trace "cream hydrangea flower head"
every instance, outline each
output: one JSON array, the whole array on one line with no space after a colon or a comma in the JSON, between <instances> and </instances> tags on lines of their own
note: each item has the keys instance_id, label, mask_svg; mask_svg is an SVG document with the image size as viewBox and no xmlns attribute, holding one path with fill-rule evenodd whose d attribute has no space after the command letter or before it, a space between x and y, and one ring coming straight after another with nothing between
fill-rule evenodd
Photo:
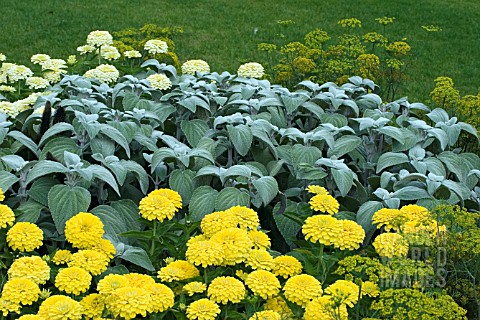
<instances>
[{"instance_id":1,"label":"cream hydrangea flower head","mask_svg":"<svg viewBox=\"0 0 480 320\"><path fill-rule=\"evenodd\" d=\"M197 60L189 60L184 63L181 67L181 70L183 74L187 74L194 75L197 73L195 72L204 73L210 73L210 67L206 61L199 59Z\"/></svg>"},{"instance_id":2,"label":"cream hydrangea flower head","mask_svg":"<svg viewBox=\"0 0 480 320\"><path fill-rule=\"evenodd\" d=\"M157 54L166 53L168 50L168 46L166 42L158 39L151 39L153 40L148 40L145 44L144 49L150 53L151 54Z\"/></svg>"},{"instance_id":3,"label":"cream hydrangea flower head","mask_svg":"<svg viewBox=\"0 0 480 320\"><path fill-rule=\"evenodd\" d=\"M84 75L84 77L97 80L104 83L112 83L116 81L120 77L119 72L114 65L102 64L95 68L87 71Z\"/></svg>"},{"instance_id":4,"label":"cream hydrangea flower head","mask_svg":"<svg viewBox=\"0 0 480 320\"><path fill-rule=\"evenodd\" d=\"M99 51L102 58L106 59L107 60L117 60L121 56L117 48L113 46L107 45L103 45L105 46L100 47Z\"/></svg>"},{"instance_id":5,"label":"cream hydrangea flower head","mask_svg":"<svg viewBox=\"0 0 480 320\"><path fill-rule=\"evenodd\" d=\"M36 54L31 57L31 61L33 64L37 64L41 65L50 60L51 58L49 55L45 54Z\"/></svg>"},{"instance_id":6,"label":"cream hydrangea flower head","mask_svg":"<svg viewBox=\"0 0 480 320\"><path fill-rule=\"evenodd\" d=\"M240 66L237 71L238 76L245 77L257 78L258 79L264 76L264 69L262 65L258 63L254 62L249 62L251 63L246 63Z\"/></svg>"},{"instance_id":7,"label":"cream hydrangea flower head","mask_svg":"<svg viewBox=\"0 0 480 320\"><path fill-rule=\"evenodd\" d=\"M11 93L16 92L16 88L12 87L14 86L0 85L0 92L6 92Z\"/></svg>"},{"instance_id":8,"label":"cream hydrangea flower head","mask_svg":"<svg viewBox=\"0 0 480 320\"><path fill-rule=\"evenodd\" d=\"M151 88L162 90L166 90L172 87L172 83L168 77L164 74L154 74L149 76L145 79L150 83Z\"/></svg>"},{"instance_id":9,"label":"cream hydrangea flower head","mask_svg":"<svg viewBox=\"0 0 480 320\"><path fill-rule=\"evenodd\" d=\"M82 55L93 52L95 51L95 47L90 45L85 45L77 47L77 51Z\"/></svg>"},{"instance_id":10,"label":"cream hydrangea flower head","mask_svg":"<svg viewBox=\"0 0 480 320\"><path fill-rule=\"evenodd\" d=\"M89 33L87 37L87 44L93 46L99 47L107 45L111 45L113 42L113 38L111 34L107 31L101 31L97 30Z\"/></svg>"},{"instance_id":11,"label":"cream hydrangea flower head","mask_svg":"<svg viewBox=\"0 0 480 320\"><path fill-rule=\"evenodd\" d=\"M43 89L47 88L50 84L48 80L40 77L30 77L26 79L26 85L31 89Z\"/></svg>"},{"instance_id":12,"label":"cream hydrangea flower head","mask_svg":"<svg viewBox=\"0 0 480 320\"><path fill-rule=\"evenodd\" d=\"M0 53L0 62L2 62L6 60L6 55L2 53Z\"/></svg>"},{"instance_id":13,"label":"cream hydrangea flower head","mask_svg":"<svg viewBox=\"0 0 480 320\"><path fill-rule=\"evenodd\" d=\"M123 53L125 57L130 59L134 58L138 58L142 57L142 55L139 51L135 50L128 50Z\"/></svg>"}]
</instances>

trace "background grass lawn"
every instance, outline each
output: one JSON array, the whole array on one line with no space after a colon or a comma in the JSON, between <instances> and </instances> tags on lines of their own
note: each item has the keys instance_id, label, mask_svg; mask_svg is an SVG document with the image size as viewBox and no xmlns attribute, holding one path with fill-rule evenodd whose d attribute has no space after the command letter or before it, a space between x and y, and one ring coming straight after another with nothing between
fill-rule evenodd
<instances>
[{"instance_id":1,"label":"background grass lawn","mask_svg":"<svg viewBox=\"0 0 480 320\"><path fill-rule=\"evenodd\" d=\"M233 73L241 63L260 59L263 55L255 49L259 42L270 42L281 33L285 35L285 41L301 40L306 33L316 28L321 28L334 36L344 32L336 23L339 19L355 17L362 21L364 33L371 31L381 32L383 28L373 19L385 16L396 17L395 24L387 26L387 36L400 39L405 37L412 46L414 55L408 73L410 80L401 90L400 95L408 95L411 101L417 100L428 101L428 94L434 86L433 79L441 75L452 77L462 94L476 94L480 83L480 43L477 38L480 24L480 0L424 0L420 1L408 0L385 1L373 0L356 1L344 0L248 0L238 1L214 0L202 1L180 0L161 1L110 0L106 1L88 0L70 0L66 1L50 0L0 0L2 19L0 26L0 51L17 63L27 63L31 54L46 53L54 57L66 58L70 54L76 53L76 47L83 44L89 32L96 29L114 31L129 27L139 27L149 22L163 26L182 26L185 32L176 38L177 52L181 60L200 58L208 61L214 71L228 70ZM439 32L426 32L421 25L437 25L443 29ZM280 26L276 20L295 20L295 25Z\"/></svg>"}]
</instances>

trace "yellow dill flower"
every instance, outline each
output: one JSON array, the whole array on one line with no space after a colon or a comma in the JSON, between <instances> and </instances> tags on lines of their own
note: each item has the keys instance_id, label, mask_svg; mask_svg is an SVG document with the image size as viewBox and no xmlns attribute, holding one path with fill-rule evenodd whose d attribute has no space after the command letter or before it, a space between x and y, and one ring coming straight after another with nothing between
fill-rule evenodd
<instances>
[{"instance_id":1,"label":"yellow dill flower","mask_svg":"<svg viewBox=\"0 0 480 320\"><path fill-rule=\"evenodd\" d=\"M62 268L58 273L55 279L55 285L58 289L67 293L68 294L80 295L88 290L91 284L92 276L85 270L79 267L75 267Z\"/></svg>"},{"instance_id":2,"label":"yellow dill flower","mask_svg":"<svg viewBox=\"0 0 480 320\"><path fill-rule=\"evenodd\" d=\"M435 32L442 31L442 30L439 26L433 25L425 25L421 26L421 27L428 32Z\"/></svg>"},{"instance_id":3,"label":"yellow dill flower","mask_svg":"<svg viewBox=\"0 0 480 320\"><path fill-rule=\"evenodd\" d=\"M78 320L82 319L82 313L83 309L80 303L76 301L69 297L61 295L53 295L45 300L39 307L38 315L45 319L54 320Z\"/></svg>"},{"instance_id":4,"label":"yellow dill flower","mask_svg":"<svg viewBox=\"0 0 480 320\"><path fill-rule=\"evenodd\" d=\"M6 205L0 204L0 228L5 228L8 226L12 226L15 220L15 215L12 209ZM3 196L3 191L2 194Z\"/></svg>"},{"instance_id":5,"label":"yellow dill flower","mask_svg":"<svg viewBox=\"0 0 480 320\"><path fill-rule=\"evenodd\" d=\"M197 241L189 244L186 253L186 259L191 263L198 266L203 266L204 268L208 266L218 266L222 264L224 260L224 247L219 243L208 240L203 241Z\"/></svg>"},{"instance_id":6,"label":"yellow dill flower","mask_svg":"<svg viewBox=\"0 0 480 320\"><path fill-rule=\"evenodd\" d=\"M248 237L249 237L253 244L253 249L265 249L270 248L271 244L270 240L267 234L261 231L257 230L251 230L249 231L248 232Z\"/></svg>"},{"instance_id":7,"label":"yellow dill flower","mask_svg":"<svg viewBox=\"0 0 480 320\"><path fill-rule=\"evenodd\" d=\"M280 314L275 311L271 310L263 310L265 311L260 311L253 314L249 319L250 320L280 320L282 319Z\"/></svg>"},{"instance_id":8,"label":"yellow dill flower","mask_svg":"<svg viewBox=\"0 0 480 320\"><path fill-rule=\"evenodd\" d=\"M376 252L381 256L392 258L395 257L403 257L407 255L409 247L407 242L402 235L395 233L383 233L376 237L372 244L374 247Z\"/></svg>"},{"instance_id":9,"label":"yellow dill flower","mask_svg":"<svg viewBox=\"0 0 480 320\"><path fill-rule=\"evenodd\" d=\"M157 283L146 285L145 289L149 292L150 296L151 303L147 311L152 313L163 312L173 307L174 305L174 293L170 288L163 284Z\"/></svg>"},{"instance_id":10,"label":"yellow dill flower","mask_svg":"<svg viewBox=\"0 0 480 320\"><path fill-rule=\"evenodd\" d=\"M248 287L254 294L266 299L276 296L279 292L281 286L279 281L274 274L268 271L264 270L256 270L249 274L246 278L245 283Z\"/></svg>"},{"instance_id":11,"label":"yellow dill flower","mask_svg":"<svg viewBox=\"0 0 480 320\"><path fill-rule=\"evenodd\" d=\"M80 302L83 308L83 314L86 319L96 319L101 317L103 313L105 306L105 297L101 295L96 293L92 293L82 298Z\"/></svg>"},{"instance_id":12,"label":"yellow dill flower","mask_svg":"<svg viewBox=\"0 0 480 320\"><path fill-rule=\"evenodd\" d=\"M72 254L69 250L57 250L55 254L52 259L52 260L56 265L65 264L69 262L71 260Z\"/></svg>"},{"instance_id":13,"label":"yellow dill flower","mask_svg":"<svg viewBox=\"0 0 480 320\"><path fill-rule=\"evenodd\" d=\"M87 271L93 275L98 275L107 270L109 259L104 253L98 251L92 250L86 249L88 250L80 250L72 255L70 260L67 265L70 267L78 267L82 268Z\"/></svg>"},{"instance_id":14,"label":"yellow dill flower","mask_svg":"<svg viewBox=\"0 0 480 320\"><path fill-rule=\"evenodd\" d=\"M400 211L408 220L412 221L414 220L423 222L424 221L431 219L431 215L428 209L424 207L415 204L412 204L404 206L400 209Z\"/></svg>"},{"instance_id":15,"label":"yellow dill flower","mask_svg":"<svg viewBox=\"0 0 480 320\"><path fill-rule=\"evenodd\" d=\"M395 19L395 17L388 17L384 16L386 17L378 18L374 19L380 24L385 26L386 25L393 23Z\"/></svg>"},{"instance_id":16,"label":"yellow dill flower","mask_svg":"<svg viewBox=\"0 0 480 320\"><path fill-rule=\"evenodd\" d=\"M361 286L361 296L377 297L380 293L379 287L378 286L375 282L369 281L364 281Z\"/></svg>"},{"instance_id":17,"label":"yellow dill flower","mask_svg":"<svg viewBox=\"0 0 480 320\"><path fill-rule=\"evenodd\" d=\"M268 53L272 53L273 51L277 50L277 46L275 44L265 43L261 43L257 44L257 50L260 51L264 51Z\"/></svg>"},{"instance_id":18,"label":"yellow dill flower","mask_svg":"<svg viewBox=\"0 0 480 320\"><path fill-rule=\"evenodd\" d=\"M0 297L0 313L2 313L5 318L9 313L10 313L14 312L18 314L20 313L21 305L5 299Z\"/></svg>"},{"instance_id":19,"label":"yellow dill flower","mask_svg":"<svg viewBox=\"0 0 480 320\"><path fill-rule=\"evenodd\" d=\"M114 257L116 253L116 249L115 247L110 240L104 239L100 239L96 244L96 245L87 249L92 249L96 251L104 253L108 258L110 260Z\"/></svg>"},{"instance_id":20,"label":"yellow dill flower","mask_svg":"<svg viewBox=\"0 0 480 320\"><path fill-rule=\"evenodd\" d=\"M350 220L339 220L339 224L340 223L343 230L340 237L338 237L334 243L334 247L343 250L347 249L350 250L354 250L359 248L365 237L365 232L363 228L359 224L354 221Z\"/></svg>"},{"instance_id":21,"label":"yellow dill flower","mask_svg":"<svg viewBox=\"0 0 480 320\"><path fill-rule=\"evenodd\" d=\"M194 320L196 319L201 320L215 320L220 312L219 306L214 302L208 299L204 298L193 302L187 307L186 313L188 320Z\"/></svg>"},{"instance_id":22,"label":"yellow dill flower","mask_svg":"<svg viewBox=\"0 0 480 320\"><path fill-rule=\"evenodd\" d=\"M199 271L194 265L187 261L183 260L177 260L170 263L165 267L161 268L158 272L158 278L164 282L168 282L184 280L196 277L200 275Z\"/></svg>"},{"instance_id":23,"label":"yellow dill flower","mask_svg":"<svg viewBox=\"0 0 480 320\"><path fill-rule=\"evenodd\" d=\"M111 294L116 290L120 288L127 287L130 285L129 280L124 277L123 275L113 274L109 274L99 281L97 285L97 291L101 294L105 295L109 295Z\"/></svg>"},{"instance_id":24,"label":"yellow dill flower","mask_svg":"<svg viewBox=\"0 0 480 320\"><path fill-rule=\"evenodd\" d=\"M343 27L347 27L351 28L362 27L361 22L359 19L355 18L346 18L348 19L343 19L338 21L337 24L341 25Z\"/></svg>"},{"instance_id":25,"label":"yellow dill flower","mask_svg":"<svg viewBox=\"0 0 480 320\"><path fill-rule=\"evenodd\" d=\"M406 218L399 209L382 208L374 213L372 217L372 223L377 225L378 230L384 225L386 231L392 230L398 231L400 227L406 220Z\"/></svg>"},{"instance_id":26,"label":"yellow dill flower","mask_svg":"<svg viewBox=\"0 0 480 320\"><path fill-rule=\"evenodd\" d=\"M264 305L264 310L272 310L280 314L282 320L290 319L293 317L293 313L291 309L289 307L284 299L280 296L276 296L268 299L267 300Z\"/></svg>"},{"instance_id":27,"label":"yellow dill flower","mask_svg":"<svg viewBox=\"0 0 480 320\"><path fill-rule=\"evenodd\" d=\"M5 196L2 188L0 188L0 202L2 202L5 198ZM2 91L1 89L0 91Z\"/></svg>"},{"instance_id":28,"label":"yellow dill flower","mask_svg":"<svg viewBox=\"0 0 480 320\"><path fill-rule=\"evenodd\" d=\"M324 31L320 29L315 29L305 35L304 40L305 43L308 47L313 48L321 48L323 43L324 43L331 39L327 32Z\"/></svg>"},{"instance_id":29,"label":"yellow dill flower","mask_svg":"<svg viewBox=\"0 0 480 320\"><path fill-rule=\"evenodd\" d=\"M264 249L254 249L252 250L251 250L245 262L245 265L250 266L253 270L259 269L268 270L268 271L272 269L274 262L273 263L274 260L270 253Z\"/></svg>"},{"instance_id":30,"label":"yellow dill flower","mask_svg":"<svg viewBox=\"0 0 480 320\"><path fill-rule=\"evenodd\" d=\"M358 301L359 291L359 287L354 283L350 281L344 280L338 280L330 285L325 289L325 293L332 296L332 301L334 301L335 305L339 305L344 304L348 305L349 307L353 307Z\"/></svg>"},{"instance_id":31,"label":"yellow dill flower","mask_svg":"<svg viewBox=\"0 0 480 320\"><path fill-rule=\"evenodd\" d=\"M246 63L241 65L238 69L237 72L238 76L243 77L248 77L260 79L264 74L264 69L262 65L258 63L252 62L248 63Z\"/></svg>"},{"instance_id":32,"label":"yellow dill flower","mask_svg":"<svg viewBox=\"0 0 480 320\"><path fill-rule=\"evenodd\" d=\"M325 215L316 215L306 219L305 223L302 228L302 232L305 236L305 239L313 243L317 243L318 242L325 245L330 245L337 242L339 237L341 237L342 226L339 221L339 220L333 217Z\"/></svg>"},{"instance_id":33,"label":"yellow dill flower","mask_svg":"<svg viewBox=\"0 0 480 320\"><path fill-rule=\"evenodd\" d=\"M22 252L30 252L42 246L43 244L43 231L39 227L32 223L26 222L17 222L7 233L6 239L9 246L14 250L18 250Z\"/></svg>"},{"instance_id":34,"label":"yellow dill flower","mask_svg":"<svg viewBox=\"0 0 480 320\"><path fill-rule=\"evenodd\" d=\"M197 73L195 72L204 73L210 73L210 67L206 61L199 59L197 60L189 60L182 64L181 68L182 74L187 74L194 75Z\"/></svg>"},{"instance_id":35,"label":"yellow dill flower","mask_svg":"<svg viewBox=\"0 0 480 320\"><path fill-rule=\"evenodd\" d=\"M293 256L286 255L284 256L279 256L273 259L273 264L272 271L275 275L283 277L285 279L295 275L301 274L303 268L301 262Z\"/></svg>"},{"instance_id":36,"label":"yellow dill flower","mask_svg":"<svg viewBox=\"0 0 480 320\"><path fill-rule=\"evenodd\" d=\"M223 256L224 258L223 265L234 265L241 262L245 261L249 254L253 245L248 235L247 231L241 229L235 228L228 228L218 232L211 237L211 241L218 243L223 247L224 252Z\"/></svg>"},{"instance_id":37,"label":"yellow dill flower","mask_svg":"<svg viewBox=\"0 0 480 320\"><path fill-rule=\"evenodd\" d=\"M387 51L391 51L392 52L396 55L406 55L411 49L410 45L403 41L397 41L390 44L386 47Z\"/></svg>"},{"instance_id":38,"label":"yellow dill flower","mask_svg":"<svg viewBox=\"0 0 480 320\"><path fill-rule=\"evenodd\" d=\"M176 191L166 188L161 188L159 189L154 190L148 194L151 195L156 195L163 196L170 200L178 210L182 208L182 199L179 193Z\"/></svg>"},{"instance_id":39,"label":"yellow dill flower","mask_svg":"<svg viewBox=\"0 0 480 320\"><path fill-rule=\"evenodd\" d=\"M226 228L235 228L238 224L238 220L236 215L231 212L220 211L218 212L214 212L206 215L202 220L200 226L203 232L206 237L211 237L216 233Z\"/></svg>"},{"instance_id":40,"label":"yellow dill flower","mask_svg":"<svg viewBox=\"0 0 480 320\"><path fill-rule=\"evenodd\" d=\"M292 65L298 73L303 74L309 73L309 72L313 71L316 67L316 63L311 59L304 57L297 57L292 61Z\"/></svg>"},{"instance_id":41,"label":"yellow dill flower","mask_svg":"<svg viewBox=\"0 0 480 320\"><path fill-rule=\"evenodd\" d=\"M232 213L236 216L238 220L238 224L239 228L246 230L256 230L259 228L260 224L257 212L247 207L241 206L235 206L226 210L226 212Z\"/></svg>"},{"instance_id":42,"label":"yellow dill flower","mask_svg":"<svg viewBox=\"0 0 480 320\"><path fill-rule=\"evenodd\" d=\"M337 200L332 196L328 194L317 194L311 198L309 202L311 209L325 213L334 214L338 212L340 206Z\"/></svg>"},{"instance_id":43,"label":"yellow dill flower","mask_svg":"<svg viewBox=\"0 0 480 320\"><path fill-rule=\"evenodd\" d=\"M130 273L124 275L124 278L128 280L129 282L129 286L131 287L140 288L144 288L155 283L155 280L151 276L143 274L137 273Z\"/></svg>"},{"instance_id":44,"label":"yellow dill flower","mask_svg":"<svg viewBox=\"0 0 480 320\"><path fill-rule=\"evenodd\" d=\"M283 289L285 297L288 300L303 307L304 307L312 300L316 298L321 296L323 292L320 282L312 276L305 274L299 274L301 275L296 275L288 279L285 284Z\"/></svg>"},{"instance_id":45,"label":"yellow dill flower","mask_svg":"<svg viewBox=\"0 0 480 320\"><path fill-rule=\"evenodd\" d=\"M10 267L7 273L8 273L9 279L20 278L25 278L29 279L38 284L45 284L50 278L50 268L47 263L37 256L33 256L29 257L22 257L15 260Z\"/></svg>"},{"instance_id":46,"label":"yellow dill flower","mask_svg":"<svg viewBox=\"0 0 480 320\"><path fill-rule=\"evenodd\" d=\"M106 301L106 305L107 309L113 313L115 317L119 316L128 320L134 318L138 315L146 316L147 310L151 308L151 297L148 291L144 289L133 287L123 287L114 291L111 295Z\"/></svg>"},{"instance_id":47,"label":"yellow dill flower","mask_svg":"<svg viewBox=\"0 0 480 320\"><path fill-rule=\"evenodd\" d=\"M145 197L140 201L139 206L139 212L142 217L150 221L155 220L162 221L166 219L171 220L175 214L178 210L175 206L173 202L164 196L153 194L155 195L149 195Z\"/></svg>"},{"instance_id":48,"label":"yellow dill flower","mask_svg":"<svg viewBox=\"0 0 480 320\"><path fill-rule=\"evenodd\" d=\"M40 292L39 286L31 280L26 278L15 278L7 281L3 287L2 294L2 298L10 301L16 304L28 305L32 305L38 299Z\"/></svg>"},{"instance_id":49,"label":"yellow dill flower","mask_svg":"<svg viewBox=\"0 0 480 320\"><path fill-rule=\"evenodd\" d=\"M208 288L207 294L210 299L216 303L227 304L228 302L237 303L241 302L244 298L245 294L245 287L241 281L234 278L230 277L221 276L213 279Z\"/></svg>"},{"instance_id":50,"label":"yellow dill flower","mask_svg":"<svg viewBox=\"0 0 480 320\"><path fill-rule=\"evenodd\" d=\"M376 32L370 32L361 37L364 41L365 42L381 44L387 43L388 41L388 39L383 35Z\"/></svg>"},{"instance_id":51,"label":"yellow dill flower","mask_svg":"<svg viewBox=\"0 0 480 320\"><path fill-rule=\"evenodd\" d=\"M342 305L338 306L333 302L331 296L323 296L315 299L306 305L304 316L304 320L315 320L319 319L326 320L348 320L348 313L346 305Z\"/></svg>"},{"instance_id":52,"label":"yellow dill flower","mask_svg":"<svg viewBox=\"0 0 480 320\"><path fill-rule=\"evenodd\" d=\"M320 195L328 195L329 193L326 188L322 187L318 185L310 185L305 189L310 193L312 193L316 195L322 194Z\"/></svg>"},{"instance_id":53,"label":"yellow dill flower","mask_svg":"<svg viewBox=\"0 0 480 320\"><path fill-rule=\"evenodd\" d=\"M96 216L90 213L86 212L81 212L76 215L67 221L65 227L65 236L68 242L69 242L75 247L80 249L84 249L88 248L93 247L102 239L104 232L104 226L101 220Z\"/></svg>"},{"instance_id":54,"label":"yellow dill flower","mask_svg":"<svg viewBox=\"0 0 480 320\"><path fill-rule=\"evenodd\" d=\"M150 85L151 88L162 90L166 90L171 88L172 87L172 83L170 79L164 74L153 74L149 76L146 79Z\"/></svg>"},{"instance_id":55,"label":"yellow dill flower","mask_svg":"<svg viewBox=\"0 0 480 320\"><path fill-rule=\"evenodd\" d=\"M193 281L195 282L191 282L183 286L183 290L187 292L189 296L193 296L196 293L200 293L204 292L207 288L206 284L202 283L203 282Z\"/></svg>"}]
</instances>

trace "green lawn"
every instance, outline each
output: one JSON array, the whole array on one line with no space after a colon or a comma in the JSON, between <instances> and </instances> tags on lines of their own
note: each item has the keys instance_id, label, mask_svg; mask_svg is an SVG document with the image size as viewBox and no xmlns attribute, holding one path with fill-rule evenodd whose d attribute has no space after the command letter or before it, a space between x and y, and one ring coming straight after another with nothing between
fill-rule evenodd
<instances>
[{"instance_id":1,"label":"green lawn","mask_svg":"<svg viewBox=\"0 0 480 320\"><path fill-rule=\"evenodd\" d=\"M54 57L65 57L75 52L76 47L83 44L89 31L97 29L115 31L128 27L139 27L146 23L153 23L163 26L182 26L186 32L176 38L177 50L182 61L193 58L202 58L209 62L214 71L235 71L241 62L260 59L260 53L256 51L257 42L270 42L279 32L285 34L287 40L301 40L308 31L319 27L334 35L343 31L335 24L340 19L354 17L362 20L364 31L382 30L374 20L377 16L396 16L396 22L388 28L388 32L401 38L405 37L412 46L414 53L409 74L411 80L401 93L409 96L411 100L427 100L429 91L433 88L433 79L439 75L451 76L463 94L476 94L480 83L478 72L480 68L478 33L480 10L480 0L424 0L420 1L406 0L387 1L373 0L356 1L344 0L291 0L233 1L217 0L201 1L179 0L172 1L134 0L113 0L103 1L89 0L45 1L27 0L2 0L2 21L0 25L0 51L18 63L26 63L31 55L37 53L47 53ZM439 25L443 31L432 33L426 32L421 25ZM275 21L293 19L295 24L282 29Z\"/></svg>"}]
</instances>

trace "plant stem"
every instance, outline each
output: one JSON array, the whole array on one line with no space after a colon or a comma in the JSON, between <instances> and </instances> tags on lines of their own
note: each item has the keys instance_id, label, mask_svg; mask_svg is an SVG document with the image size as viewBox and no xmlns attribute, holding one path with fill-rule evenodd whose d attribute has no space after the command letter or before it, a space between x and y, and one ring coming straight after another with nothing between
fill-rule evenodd
<instances>
[{"instance_id":1,"label":"plant stem","mask_svg":"<svg viewBox=\"0 0 480 320\"><path fill-rule=\"evenodd\" d=\"M154 254L155 249L156 235L157 224L157 220L154 220L153 223L153 233L151 245L150 252L150 253L151 258Z\"/></svg>"}]
</instances>

